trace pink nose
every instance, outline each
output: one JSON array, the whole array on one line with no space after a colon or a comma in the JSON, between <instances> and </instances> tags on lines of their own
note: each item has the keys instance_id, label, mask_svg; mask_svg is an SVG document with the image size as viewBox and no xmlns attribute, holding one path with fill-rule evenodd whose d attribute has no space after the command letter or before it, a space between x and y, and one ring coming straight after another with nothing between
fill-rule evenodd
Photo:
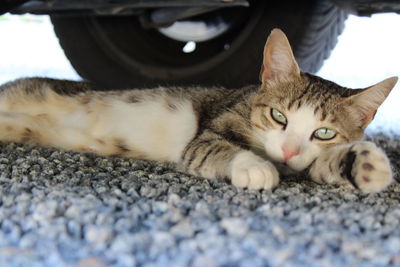
<instances>
[{"instance_id":1,"label":"pink nose","mask_svg":"<svg viewBox=\"0 0 400 267\"><path fill-rule=\"evenodd\" d=\"M294 156L299 154L299 149L298 147L292 148L288 148L290 147L283 146L282 148L284 159L285 162L289 161L293 156L294 158Z\"/></svg>"}]
</instances>

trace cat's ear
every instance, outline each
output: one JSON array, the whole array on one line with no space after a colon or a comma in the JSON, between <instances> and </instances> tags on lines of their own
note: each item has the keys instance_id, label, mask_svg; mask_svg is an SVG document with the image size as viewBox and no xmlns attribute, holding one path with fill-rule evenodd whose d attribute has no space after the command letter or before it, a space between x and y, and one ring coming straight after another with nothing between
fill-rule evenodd
<instances>
[{"instance_id":1,"label":"cat's ear","mask_svg":"<svg viewBox=\"0 0 400 267\"><path fill-rule=\"evenodd\" d=\"M345 101L345 105L353 106L356 110L360 117L360 126L365 129L373 119L377 110L379 107L387 97L392 89L393 89L398 80L398 77L391 77L380 82L374 85L369 87L362 90L358 94L348 97Z\"/></svg>"},{"instance_id":2,"label":"cat's ear","mask_svg":"<svg viewBox=\"0 0 400 267\"><path fill-rule=\"evenodd\" d=\"M264 49L263 58L263 62L260 74L260 81L264 83L269 80L274 80L289 79L295 76L300 76L300 69L296 61L291 48L288 40L285 34L279 29L273 29L266 42Z\"/></svg>"}]
</instances>

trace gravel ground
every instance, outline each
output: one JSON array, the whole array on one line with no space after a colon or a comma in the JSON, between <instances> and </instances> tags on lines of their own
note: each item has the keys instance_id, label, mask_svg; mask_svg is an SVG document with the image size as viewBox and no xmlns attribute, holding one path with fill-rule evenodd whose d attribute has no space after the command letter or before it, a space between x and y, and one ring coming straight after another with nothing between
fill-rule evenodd
<instances>
[{"instance_id":1,"label":"gravel ground","mask_svg":"<svg viewBox=\"0 0 400 267\"><path fill-rule=\"evenodd\" d=\"M378 266L387 265L400 266L400 185L393 185L385 192L373 195L366 195L347 187L320 185L294 177L285 177L279 187L272 192L240 190L226 183L205 180L176 172L172 166L156 164L152 162L103 157L13 144L0 144L0 266L69 266L90 267L113 266L244 266ZM373 139L386 150L395 165L395 169L399 169L400 139L376 134Z\"/></svg>"}]
</instances>

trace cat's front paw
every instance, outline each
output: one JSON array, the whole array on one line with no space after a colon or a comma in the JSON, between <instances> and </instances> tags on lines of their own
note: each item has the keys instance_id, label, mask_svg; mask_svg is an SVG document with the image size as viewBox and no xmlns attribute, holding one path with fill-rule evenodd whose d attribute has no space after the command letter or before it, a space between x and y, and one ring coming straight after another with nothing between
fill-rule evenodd
<instances>
[{"instance_id":1,"label":"cat's front paw","mask_svg":"<svg viewBox=\"0 0 400 267\"><path fill-rule=\"evenodd\" d=\"M393 178L389 160L385 154L374 143L368 142L359 142L352 146L352 147L345 157L342 162L343 167L342 170L342 175L354 186L366 193L370 193L382 191L384 189L393 181ZM350 167L351 160L353 162Z\"/></svg>"},{"instance_id":2,"label":"cat's front paw","mask_svg":"<svg viewBox=\"0 0 400 267\"><path fill-rule=\"evenodd\" d=\"M271 189L277 186L279 182L279 174L277 170L273 164L269 162L262 159L251 152L247 151L243 151L238 153L233 160L231 164L231 178L232 184L238 187L244 188L255 189Z\"/></svg>"}]
</instances>

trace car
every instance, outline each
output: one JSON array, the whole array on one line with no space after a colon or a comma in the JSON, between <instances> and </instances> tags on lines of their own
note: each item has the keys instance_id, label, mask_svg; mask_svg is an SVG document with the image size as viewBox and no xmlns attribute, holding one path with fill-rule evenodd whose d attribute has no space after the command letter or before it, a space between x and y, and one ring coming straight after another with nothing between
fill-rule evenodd
<instances>
[{"instance_id":1,"label":"car","mask_svg":"<svg viewBox=\"0 0 400 267\"><path fill-rule=\"evenodd\" d=\"M288 36L299 64L303 71L314 73L319 69L334 47L341 32L348 14L369 15L377 12L400 11L400 1L344 0L267 1L261 0L45 0L4 0L0 5L0 13L9 12L16 14L49 14L61 46L73 66L82 77L104 88L138 88L162 85L217 85L234 88L257 83L261 64L261 56L265 40L273 28L281 28Z\"/></svg>"}]
</instances>

